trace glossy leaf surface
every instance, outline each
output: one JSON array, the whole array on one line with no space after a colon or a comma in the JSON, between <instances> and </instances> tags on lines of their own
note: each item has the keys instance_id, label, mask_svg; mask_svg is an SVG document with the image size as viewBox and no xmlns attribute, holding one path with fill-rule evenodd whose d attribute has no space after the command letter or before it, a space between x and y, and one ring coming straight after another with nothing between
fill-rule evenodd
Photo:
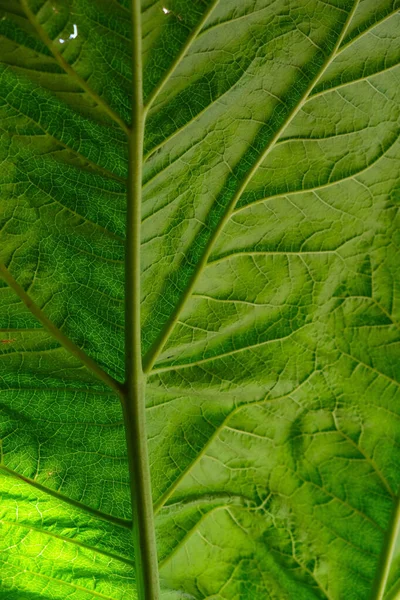
<instances>
[{"instance_id":1,"label":"glossy leaf surface","mask_svg":"<svg viewBox=\"0 0 400 600\"><path fill-rule=\"evenodd\" d=\"M144 140L141 304L144 365L149 368L146 391L148 435L163 600L369 600L388 532L397 528L392 516L400 481L399 244L399 157L400 17L397 0L334 1L272 0L142 0L144 97L148 107ZM126 0L0 0L0 263L53 325L119 383L124 379L124 243L128 164L125 128L129 128L132 78L130 8ZM0 285L1 487L0 598L24 600L122 600L136 598L128 470L122 413L117 395L38 321L6 278ZM394 559L384 597L397 599L399 562Z\"/></svg>"}]
</instances>

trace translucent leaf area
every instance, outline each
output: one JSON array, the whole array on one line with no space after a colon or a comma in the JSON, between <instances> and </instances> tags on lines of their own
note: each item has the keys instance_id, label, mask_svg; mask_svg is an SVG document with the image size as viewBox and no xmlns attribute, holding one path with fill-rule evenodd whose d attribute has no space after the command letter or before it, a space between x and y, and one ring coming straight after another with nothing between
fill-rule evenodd
<instances>
[{"instance_id":1,"label":"translucent leaf area","mask_svg":"<svg viewBox=\"0 0 400 600\"><path fill-rule=\"evenodd\" d=\"M149 367L146 394L149 445L162 600L398 600L400 596L400 549L385 554L389 537L399 525L395 510L400 482L400 254L399 219L400 14L397 0L142 0L143 82L147 111L144 144L142 215L142 337L144 364ZM0 600L136 600L135 565L131 537L131 510L123 415L117 395L61 343L61 333L118 383L124 379L124 250L128 161L126 133L131 121L132 70L129 0L0 0L0 262L9 278L0 279L0 527ZM21 298L20 288L53 325L56 335L50 333ZM388 584L371 598L373 584L385 577Z\"/></svg>"}]
</instances>

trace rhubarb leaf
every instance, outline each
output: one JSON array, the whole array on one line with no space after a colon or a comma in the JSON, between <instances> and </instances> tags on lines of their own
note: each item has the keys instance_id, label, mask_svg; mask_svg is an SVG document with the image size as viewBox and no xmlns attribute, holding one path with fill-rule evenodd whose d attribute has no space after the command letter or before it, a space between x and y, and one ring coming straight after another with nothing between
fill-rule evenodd
<instances>
[{"instance_id":1,"label":"rhubarb leaf","mask_svg":"<svg viewBox=\"0 0 400 600\"><path fill-rule=\"evenodd\" d=\"M360 600L397 599L400 583L397 535L400 446L399 141L400 17L398 0L273 1L265 0L142 0L143 82L145 113L141 247L141 307L143 363L147 375L146 396L148 438L162 600ZM137 78L131 55L131 13L129 0L0 0L0 332L1 472L0 598L24 600L122 600L137 598L129 472L122 410L117 392L124 379L124 323L126 208L132 84Z\"/></svg>"}]
</instances>

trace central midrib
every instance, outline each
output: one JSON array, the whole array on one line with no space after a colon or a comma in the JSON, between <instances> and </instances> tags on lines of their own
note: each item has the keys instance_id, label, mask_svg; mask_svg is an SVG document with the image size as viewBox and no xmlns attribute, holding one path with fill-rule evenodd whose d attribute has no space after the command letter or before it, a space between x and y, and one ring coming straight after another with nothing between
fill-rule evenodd
<instances>
[{"instance_id":1,"label":"central midrib","mask_svg":"<svg viewBox=\"0 0 400 600\"><path fill-rule=\"evenodd\" d=\"M127 206L125 252L125 382L123 388L122 401L130 482L130 490L132 510L132 530L135 555L135 562L137 593L138 600L159 600L159 581L150 470L148 452L145 404L145 377L142 369L141 334L141 224L142 175L145 111L143 103L142 37L141 24L141 0L132 0L132 121L128 131L129 156L128 161ZM136 597L133 588L129 598Z\"/></svg>"}]
</instances>

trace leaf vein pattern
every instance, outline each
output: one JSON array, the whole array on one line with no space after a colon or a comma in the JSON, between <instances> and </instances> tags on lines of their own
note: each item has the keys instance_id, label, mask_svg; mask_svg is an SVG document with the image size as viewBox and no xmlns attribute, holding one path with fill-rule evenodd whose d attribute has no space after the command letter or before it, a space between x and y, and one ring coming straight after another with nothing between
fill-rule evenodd
<instances>
[{"instance_id":1,"label":"leaf vein pattern","mask_svg":"<svg viewBox=\"0 0 400 600\"><path fill-rule=\"evenodd\" d=\"M7 475L15 478L63 502L101 519L115 524L116 525L124 528L131 529L131 522L105 513L70 498L57 491L47 487L12 470L4 465L0 465L0 471Z\"/></svg>"},{"instance_id":2,"label":"leaf vein pattern","mask_svg":"<svg viewBox=\"0 0 400 600\"><path fill-rule=\"evenodd\" d=\"M143 368L146 373L150 372L160 352L169 338L183 308L190 297L197 281L204 269L207 263L212 250L219 236L232 214L243 193L261 165L272 150L284 131L305 103L313 89L335 57L338 49L346 33L350 23L360 0L356 0L353 5L352 9L349 13L331 54L324 62L321 68L308 85L304 93L298 102L292 109L276 133L261 153L255 164L250 168L227 207L225 213L209 239L202 256L192 276L190 281L179 302L160 334L148 351L143 360Z\"/></svg>"},{"instance_id":3,"label":"leaf vein pattern","mask_svg":"<svg viewBox=\"0 0 400 600\"><path fill-rule=\"evenodd\" d=\"M87 82L80 77L64 58L60 52L55 48L54 43L43 28L37 21L26 0L21 0L22 6L29 20L37 31L44 44L47 46L59 64L78 84L103 110L113 121L115 121L124 132L129 136L129 129L125 122L121 118L87 83Z\"/></svg>"},{"instance_id":4,"label":"leaf vein pattern","mask_svg":"<svg viewBox=\"0 0 400 600\"><path fill-rule=\"evenodd\" d=\"M112 553L105 550L79 541L64 535L56 534L43 528L36 527L16 521L10 521L2 519L1 522L4 524L23 529L36 532L49 537L57 539L67 544L71 544L88 550L96 554L99 554L116 561L130 566L134 566L134 561Z\"/></svg>"},{"instance_id":5,"label":"leaf vein pattern","mask_svg":"<svg viewBox=\"0 0 400 600\"><path fill-rule=\"evenodd\" d=\"M33 315L51 335L55 339L72 355L76 357L82 364L105 384L116 392L120 398L121 393L121 384L107 373L92 359L69 338L45 315L43 311L30 297L25 291L14 279L6 266L0 263L0 275L9 286L13 290L23 303Z\"/></svg>"}]
</instances>

